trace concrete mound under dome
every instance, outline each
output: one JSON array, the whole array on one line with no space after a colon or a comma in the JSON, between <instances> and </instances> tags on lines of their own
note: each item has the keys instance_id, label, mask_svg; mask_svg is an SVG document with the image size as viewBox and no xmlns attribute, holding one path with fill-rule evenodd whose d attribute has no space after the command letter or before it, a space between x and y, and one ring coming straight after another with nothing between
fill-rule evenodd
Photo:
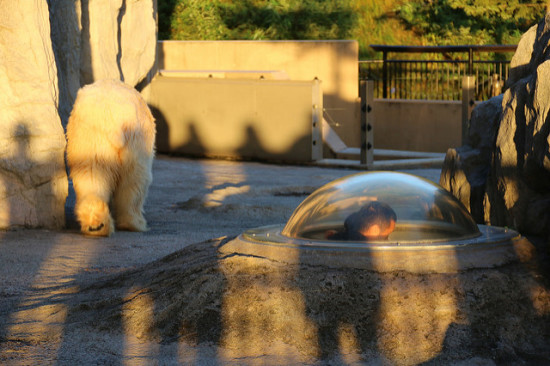
<instances>
[{"instance_id":1,"label":"concrete mound under dome","mask_svg":"<svg viewBox=\"0 0 550 366\"><path fill-rule=\"evenodd\" d=\"M398 270L406 270L414 273L435 272L453 272L474 268L489 268L520 259L525 260L531 256L533 246L515 231L505 228L477 225L465 207L451 194L432 182L413 175L395 172L368 172L353 175L336 180L318 189L302 202L285 225L269 226L248 230L222 247L221 251L259 256L288 263L304 263L367 269L383 272ZM344 223L349 216L357 212L369 202L385 203L392 208L396 215L395 228L387 238L357 240L327 239L327 233L344 231Z\"/></svg>"},{"instance_id":2,"label":"concrete mound under dome","mask_svg":"<svg viewBox=\"0 0 550 366\"><path fill-rule=\"evenodd\" d=\"M119 342L108 346L118 356L123 348L141 350L153 364L170 355L180 364L308 364L323 365L346 364L438 365L503 364L548 364L550 360L550 291L548 287L548 255L536 254L529 261L511 260L503 265L490 268L480 267L454 273L369 270L348 265L366 262L372 266L390 262L387 256L376 262L373 248L362 252L348 246L415 249L413 242L349 242L307 238L309 231L306 218L312 216L311 224L335 215L320 215L308 202L316 197L337 197L337 186L357 178L351 177L320 189L323 195L312 194L296 212L287 229L296 228L295 238L283 235L284 226L246 231L238 239L226 237L189 245L159 260L108 277L81 290L67 303L56 297L55 302L68 307L67 326L63 328L65 339L106 334ZM437 257L423 247L462 242L480 239L485 235L482 227L478 232L474 229L452 240L440 239L415 246L421 249L423 269L431 261L437 264ZM407 221L404 215L406 205L391 201L397 214L396 236ZM349 252L341 260L349 266L323 263L338 258L337 252ZM407 183L424 187L425 182L405 176ZM445 225L454 221L459 228L469 221L446 218ZM336 229L343 224L344 216L326 227ZM256 232L265 239L263 244L251 240ZM250 206L245 206L237 214L250 215ZM460 261L444 254L443 259L450 263ZM426 216L417 215L418 224L427 222ZM433 205L433 196L424 196L424 201ZM279 237L282 243L273 243L273 236ZM511 247L496 243L487 247ZM430 185L432 192L438 192L439 187ZM328 203L319 201L319 208L326 207ZM281 196L274 196L274 205ZM386 256L389 250L379 250ZM542 243L534 242L539 250ZM339 245L339 251L331 249Z\"/></svg>"}]
</instances>

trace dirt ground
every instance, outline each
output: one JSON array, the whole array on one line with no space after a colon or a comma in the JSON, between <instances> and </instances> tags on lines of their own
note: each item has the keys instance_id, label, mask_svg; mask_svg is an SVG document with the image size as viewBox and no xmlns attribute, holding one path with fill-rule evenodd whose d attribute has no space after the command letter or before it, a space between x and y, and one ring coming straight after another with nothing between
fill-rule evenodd
<instances>
[{"instance_id":1,"label":"dirt ground","mask_svg":"<svg viewBox=\"0 0 550 366\"><path fill-rule=\"evenodd\" d=\"M155 364L159 365L326 364L464 364L550 364L550 293L546 241L532 238L540 253L531 263L513 264L490 270L471 270L464 273L415 275L404 272L378 274L373 272L300 265L284 265L264 259L220 255L217 248L246 229L285 222L303 199L323 184L358 171L343 169L210 160L199 160L159 156L154 163L154 181L145 210L151 230L145 233L118 232L108 239L86 238L79 234L69 211L75 198L69 197L67 231L23 230L0 232L0 365L120 365ZM408 171L438 182L439 169L416 169Z\"/></svg>"}]
</instances>

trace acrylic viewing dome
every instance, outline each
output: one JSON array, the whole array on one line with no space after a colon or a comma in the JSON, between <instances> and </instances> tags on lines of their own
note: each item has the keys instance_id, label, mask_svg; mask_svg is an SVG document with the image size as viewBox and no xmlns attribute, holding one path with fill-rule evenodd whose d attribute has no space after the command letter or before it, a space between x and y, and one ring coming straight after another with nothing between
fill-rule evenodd
<instances>
[{"instance_id":1,"label":"acrylic viewing dome","mask_svg":"<svg viewBox=\"0 0 550 366\"><path fill-rule=\"evenodd\" d=\"M285 225L274 225L247 230L236 238L225 243L219 249L221 253L251 255L285 263L323 265L372 270L382 272L401 270L417 273L438 272L453 272L474 268L486 268L529 258L533 251L532 244L513 230L476 224L466 208L453 196L435 183L413 175L395 172L366 172L345 177L327 184L314 192L299 205ZM390 228L382 235L371 237L362 230L371 224L376 217L391 217L383 222L391 222ZM391 214L370 216L371 206L384 206L384 212Z\"/></svg>"},{"instance_id":2,"label":"acrylic viewing dome","mask_svg":"<svg viewBox=\"0 0 550 366\"><path fill-rule=\"evenodd\" d=\"M282 231L282 235L293 238L325 240L325 233L329 230L342 230L346 219L370 202L375 201L390 205L397 217L395 229L386 240L390 242L398 242L421 243L471 238L481 235L477 225L469 213L459 201L447 191L432 182L413 175L394 172L373 172L357 174L334 181L313 192L295 211Z\"/></svg>"}]
</instances>

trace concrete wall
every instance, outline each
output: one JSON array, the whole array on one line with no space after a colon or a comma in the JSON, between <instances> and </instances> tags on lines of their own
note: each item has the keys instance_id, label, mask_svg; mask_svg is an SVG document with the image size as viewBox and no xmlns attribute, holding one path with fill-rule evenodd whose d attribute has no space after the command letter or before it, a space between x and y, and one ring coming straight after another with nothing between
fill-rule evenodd
<instances>
[{"instance_id":1,"label":"concrete wall","mask_svg":"<svg viewBox=\"0 0 550 366\"><path fill-rule=\"evenodd\" d=\"M157 53L158 57L158 67L162 70L239 70L243 71L258 70L264 71L269 70L287 73L289 80L305 81L317 78L321 80L325 113L325 119L339 124L333 127L348 146L359 146L360 140L357 132L359 128L358 77L358 45L357 41L337 40L335 41L159 41Z\"/></svg>"},{"instance_id":2,"label":"concrete wall","mask_svg":"<svg viewBox=\"0 0 550 366\"><path fill-rule=\"evenodd\" d=\"M374 116L374 147L378 149L387 149L432 152L446 152L449 147L457 147L462 145L461 138L462 131L461 112L462 102L458 101L397 100L391 100L375 99L373 108Z\"/></svg>"},{"instance_id":3,"label":"concrete wall","mask_svg":"<svg viewBox=\"0 0 550 366\"><path fill-rule=\"evenodd\" d=\"M356 41L158 41L158 68L166 73L185 77L205 77L232 79L254 79L261 75L267 79L312 80L317 77L321 81L325 119L348 147L360 147L360 123L358 75L358 46ZM461 102L447 101L401 100L387 100L377 99L374 103L374 148L381 149L406 150L432 152L446 152L448 148L461 145Z\"/></svg>"},{"instance_id":4,"label":"concrete wall","mask_svg":"<svg viewBox=\"0 0 550 366\"><path fill-rule=\"evenodd\" d=\"M323 102L319 80L302 81L258 79L194 78L175 76L164 76L160 73L143 92L156 118L157 128L157 150L161 152L203 156L211 156L289 161L311 161L322 158L321 122Z\"/></svg>"}]
</instances>

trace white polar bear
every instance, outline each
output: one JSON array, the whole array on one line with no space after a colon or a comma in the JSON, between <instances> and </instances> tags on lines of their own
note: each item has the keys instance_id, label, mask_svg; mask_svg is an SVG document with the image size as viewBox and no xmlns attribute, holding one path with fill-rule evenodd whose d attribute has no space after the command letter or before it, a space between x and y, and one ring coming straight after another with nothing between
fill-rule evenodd
<instances>
[{"instance_id":1,"label":"white polar bear","mask_svg":"<svg viewBox=\"0 0 550 366\"><path fill-rule=\"evenodd\" d=\"M117 229L133 231L147 231L147 224L143 214L143 207L149 187L152 181L152 166L155 149L154 145L156 131L154 119L146 103L135 89L119 81L111 80L100 80L79 90L75 103L67 124L67 160L76 195L75 214L83 233L87 235L100 236L108 236L112 234L115 226L110 211L110 206L114 214Z\"/></svg>"}]
</instances>

